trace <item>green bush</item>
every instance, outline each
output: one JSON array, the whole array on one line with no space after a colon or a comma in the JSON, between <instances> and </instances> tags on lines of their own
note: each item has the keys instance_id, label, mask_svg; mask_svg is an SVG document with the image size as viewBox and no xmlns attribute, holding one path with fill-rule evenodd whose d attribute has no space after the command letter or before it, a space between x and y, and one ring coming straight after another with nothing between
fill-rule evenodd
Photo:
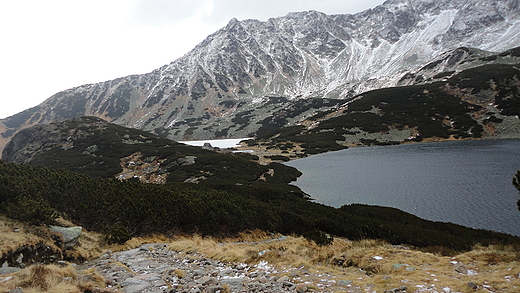
<instances>
[{"instance_id":1,"label":"green bush","mask_svg":"<svg viewBox=\"0 0 520 293\"><path fill-rule=\"evenodd\" d=\"M285 168L278 162L264 167L279 173L279 177L268 177L267 182L259 181L239 184L216 180L194 184L186 183L148 184L137 182L123 182L113 179L96 179L68 171L23 165L11 164L0 161L0 203L6 215L28 220L35 219L39 223L50 217L52 220L54 209L66 215L76 224L105 235L105 240L110 243L123 243L131 237L157 233L169 235L199 233L203 235L223 236L232 235L247 230L257 229L285 234L304 234L322 244L327 244L324 233L356 240L363 239L383 239L392 244L410 244L418 247L441 246L456 250L470 249L474 244L509 243L520 243L519 237L488 231L472 229L457 225L427 221L396 209L358 205L345 206L339 209L305 200L305 195L298 187L286 184L300 174L298 170Z\"/></svg>"},{"instance_id":2,"label":"green bush","mask_svg":"<svg viewBox=\"0 0 520 293\"><path fill-rule=\"evenodd\" d=\"M22 195L15 198L4 203L2 207L7 217L29 223L29 224L36 225L46 224L50 225L55 223L55 219L59 216L59 213L50 207L49 203L45 200L40 198L33 198L29 196Z\"/></svg>"},{"instance_id":3,"label":"green bush","mask_svg":"<svg viewBox=\"0 0 520 293\"><path fill-rule=\"evenodd\" d=\"M323 232L323 231L316 229L314 229L303 234L303 235L306 239L310 241L314 241L317 245L321 246L330 245L333 241L333 237L329 234Z\"/></svg>"},{"instance_id":4,"label":"green bush","mask_svg":"<svg viewBox=\"0 0 520 293\"><path fill-rule=\"evenodd\" d=\"M286 156L282 155L274 155L270 156L266 156L264 157L272 160L275 161L281 161L286 162L290 161L290 158Z\"/></svg>"},{"instance_id":5,"label":"green bush","mask_svg":"<svg viewBox=\"0 0 520 293\"><path fill-rule=\"evenodd\" d=\"M112 226L104 236L104 239L107 244L124 244L124 243L132 238L132 234L127 230L127 228L122 225L118 224L117 224L113 226Z\"/></svg>"}]
</instances>

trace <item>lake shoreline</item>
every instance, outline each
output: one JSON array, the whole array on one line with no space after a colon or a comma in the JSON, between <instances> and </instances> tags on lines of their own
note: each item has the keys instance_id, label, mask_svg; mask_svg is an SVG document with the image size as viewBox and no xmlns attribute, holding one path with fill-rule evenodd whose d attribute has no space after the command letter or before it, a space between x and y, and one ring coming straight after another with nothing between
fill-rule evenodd
<instances>
[{"instance_id":1,"label":"lake shoreline","mask_svg":"<svg viewBox=\"0 0 520 293\"><path fill-rule=\"evenodd\" d=\"M520 228L514 228L520 221L520 213L517 209L516 202L520 197L517 191L511 183L512 178L520 168L520 150L520 139L471 139L473 140L443 141L442 145L436 142L404 144L383 147L353 148L314 155L298 160L292 160L285 163L301 171L303 175L296 181L292 183L314 198L315 202L335 207L355 203L393 207L426 219L436 221L451 222L474 228L491 230L520 236ZM461 222L457 214L465 215L466 219ZM493 225L486 226L486 221L496 221ZM485 202L488 197L493 198L489 204ZM343 156L347 156L347 162L342 162ZM490 209L482 208L490 204ZM367 187L376 187L372 191ZM335 188L336 184L344 187ZM507 167L509 171L502 170Z\"/></svg>"},{"instance_id":2,"label":"lake shoreline","mask_svg":"<svg viewBox=\"0 0 520 293\"><path fill-rule=\"evenodd\" d=\"M251 154L259 156L260 158L259 162L263 164L268 164L272 162L282 162L282 163L291 161L310 157L327 153L331 153L341 151L352 148L381 147L408 145L431 143L436 143L472 141L488 141L511 140L520 139L520 137L514 138L499 138L488 137L484 138L464 138L460 139L450 138L446 139L436 138L429 138L422 141L407 141L392 145L361 145L357 144L349 145L345 145L345 148L340 150L328 151L316 154L305 154L298 145L291 149L283 150L275 148L269 148L265 146L249 146L242 141L249 140L246 138L241 140L236 148L238 151L245 152L251 152ZM284 160L276 159L280 156L285 156Z\"/></svg>"}]
</instances>

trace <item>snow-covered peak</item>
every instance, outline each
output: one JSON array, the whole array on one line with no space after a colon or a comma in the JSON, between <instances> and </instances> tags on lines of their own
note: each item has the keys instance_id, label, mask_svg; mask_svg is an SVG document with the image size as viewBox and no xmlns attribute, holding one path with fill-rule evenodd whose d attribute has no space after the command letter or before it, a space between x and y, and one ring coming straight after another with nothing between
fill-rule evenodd
<instances>
[{"instance_id":1,"label":"snow-covered peak","mask_svg":"<svg viewBox=\"0 0 520 293\"><path fill-rule=\"evenodd\" d=\"M316 11L293 12L283 17L271 18L266 21L233 19L224 27L209 36L184 56L148 74L127 77L62 92L55 95L18 121L28 124L48 122L83 115L98 116L120 124L155 131L171 138L198 139L249 136L263 126L268 128L272 121L268 119L280 111L284 113L277 123L298 118L297 114L287 112L287 108L301 100L313 98L349 98L366 91L395 85L411 72L416 72L446 52L462 47L476 48L497 52L520 46L520 5L518 0L388 0L382 5L354 14L327 15Z\"/></svg>"}]
</instances>

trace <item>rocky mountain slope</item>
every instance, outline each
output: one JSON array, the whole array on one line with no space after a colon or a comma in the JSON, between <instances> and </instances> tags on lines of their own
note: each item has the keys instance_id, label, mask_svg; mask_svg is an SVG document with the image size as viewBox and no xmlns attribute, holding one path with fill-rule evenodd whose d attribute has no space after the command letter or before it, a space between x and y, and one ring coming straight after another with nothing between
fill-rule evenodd
<instances>
[{"instance_id":1,"label":"rocky mountain slope","mask_svg":"<svg viewBox=\"0 0 520 293\"><path fill-rule=\"evenodd\" d=\"M29 164L69 170L96 177L158 183L175 182L192 182L209 181L241 183L264 181L289 183L301 174L296 169L279 164L261 165L254 161L255 157L248 154L226 154L178 143L144 131L120 126L95 117L81 117L56 123L36 125L18 132L3 150L2 159L8 162Z\"/></svg>"},{"instance_id":2,"label":"rocky mountain slope","mask_svg":"<svg viewBox=\"0 0 520 293\"><path fill-rule=\"evenodd\" d=\"M57 93L38 106L2 120L0 130L3 145L20 129L36 124L53 122L80 116L96 116L121 125L150 131L174 139L202 139L232 137L246 137L268 129L289 124L308 116L318 109L326 110L339 103L333 99L346 99L366 91L416 81L408 74L433 67L431 61L447 52L462 46L498 52L520 45L520 8L517 0L482 1L478 0L388 0L383 5L352 15L327 15L314 11L293 13L263 22L258 20L230 21L227 26L211 35L183 57L148 74L129 76L101 83L84 85Z\"/></svg>"},{"instance_id":3,"label":"rocky mountain slope","mask_svg":"<svg viewBox=\"0 0 520 293\"><path fill-rule=\"evenodd\" d=\"M278 150L284 158L319 153L359 145L378 145L397 144L418 141L428 141L462 139L497 138L520 138L520 65L489 64L462 71L458 73L448 72L432 77L435 82L408 86L380 89L364 93L333 110L322 112L308 118L297 125L278 129L260 135L254 140L246 141L251 146L267 148L271 151ZM415 74L410 74L409 79L423 79L424 69ZM433 62L439 67L444 62ZM458 49L466 53L472 50Z\"/></svg>"}]
</instances>

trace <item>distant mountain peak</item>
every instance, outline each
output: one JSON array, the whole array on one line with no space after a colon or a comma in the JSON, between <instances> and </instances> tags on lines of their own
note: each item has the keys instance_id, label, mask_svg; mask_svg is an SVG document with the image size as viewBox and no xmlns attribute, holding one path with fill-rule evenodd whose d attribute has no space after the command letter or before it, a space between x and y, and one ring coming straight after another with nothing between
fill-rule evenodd
<instances>
[{"instance_id":1,"label":"distant mountain peak","mask_svg":"<svg viewBox=\"0 0 520 293\"><path fill-rule=\"evenodd\" d=\"M3 120L0 132L4 143L21 128L40 123L46 123L81 116L97 116L118 124L142 129L175 139L199 139L249 137L267 129L296 122L324 107L332 107L331 99L348 99L370 90L397 85L407 74L418 71L446 52L463 46L497 52L520 46L520 8L517 0L482 1L478 0L389 0L382 5L354 14L329 15L315 11L296 12L266 21L231 19L225 27L212 34L184 56L148 74L134 75L96 84L82 86L57 93L38 106ZM305 108L299 108L288 115L286 110L290 105L294 109L305 104ZM325 102L314 102L323 98Z\"/></svg>"}]
</instances>

